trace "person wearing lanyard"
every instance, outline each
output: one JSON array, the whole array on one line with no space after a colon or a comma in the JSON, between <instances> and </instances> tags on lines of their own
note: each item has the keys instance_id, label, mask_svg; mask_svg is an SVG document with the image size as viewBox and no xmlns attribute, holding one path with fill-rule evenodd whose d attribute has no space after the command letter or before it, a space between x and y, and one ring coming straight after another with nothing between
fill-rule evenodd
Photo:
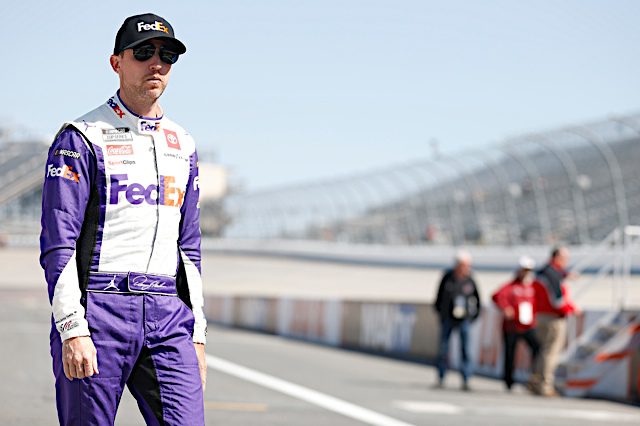
<instances>
[{"instance_id":1,"label":"person wearing lanyard","mask_svg":"<svg viewBox=\"0 0 640 426\"><path fill-rule=\"evenodd\" d=\"M440 342L437 360L438 374L438 382L436 386L441 389L444 385L444 378L448 367L449 347L450 336L455 329L459 331L461 346L460 344L462 367L462 389L466 391L470 390L469 382L472 372L471 354L469 352L469 335L472 322L478 318L481 308L479 295L476 283L472 276L472 258L468 252L461 250L456 253L454 267L444 272L439 286L434 307L440 319Z\"/></svg>"},{"instance_id":2,"label":"person wearing lanyard","mask_svg":"<svg viewBox=\"0 0 640 426\"><path fill-rule=\"evenodd\" d=\"M533 276L532 272L535 266L534 260L524 255L520 258L516 274L512 281L506 284L493 294L492 299L503 315L504 359L504 379L507 389L511 390L514 383L513 375L515 354L517 342L521 339L527 343L531 351L533 363L535 363L539 350L539 344L535 335L535 291L532 285L533 281Z\"/></svg>"}]
</instances>

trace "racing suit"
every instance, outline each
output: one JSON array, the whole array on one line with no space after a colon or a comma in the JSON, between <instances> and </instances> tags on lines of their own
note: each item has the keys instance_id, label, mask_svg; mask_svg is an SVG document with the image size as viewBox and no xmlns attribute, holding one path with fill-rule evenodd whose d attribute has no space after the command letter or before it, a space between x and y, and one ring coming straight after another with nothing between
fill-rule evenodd
<instances>
[{"instance_id":1,"label":"racing suit","mask_svg":"<svg viewBox=\"0 0 640 426\"><path fill-rule=\"evenodd\" d=\"M59 421L63 424L112 425L125 383L136 399L147 424L192 425L204 424L203 399L197 358L193 343L205 343L206 333L200 265L199 193L198 161L193 138L170 119L141 117L129 110L117 93L104 104L75 121L63 124L49 151L44 180L40 263L44 269L53 313L50 337ZM68 380L64 374L62 362L62 342L76 336L91 336L96 348L100 373L89 378Z\"/></svg>"}]
</instances>

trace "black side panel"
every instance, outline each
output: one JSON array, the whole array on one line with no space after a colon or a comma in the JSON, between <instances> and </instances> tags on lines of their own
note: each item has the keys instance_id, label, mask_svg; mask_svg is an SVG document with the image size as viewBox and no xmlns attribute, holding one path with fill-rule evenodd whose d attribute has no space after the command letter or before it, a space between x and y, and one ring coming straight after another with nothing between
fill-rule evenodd
<instances>
[{"instance_id":1,"label":"black side panel","mask_svg":"<svg viewBox=\"0 0 640 426\"><path fill-rule=\"evenodd\" d=\"M98 226L100 215L100 198L97 187L97 175L98 171L96 155L92 143L85 138L86 141L93 154L94 167L95 173L91 178L91 190L80 234L76 244L76 259L79 283L82 294L82 301L84 306L86 299L86 290L89 277L89 272L96 243ZM79 132L84 137L83 133Z\"/></svg>"},{"instance_id":2,"label":"black side panel","mask_svg":"<svg viewBox=\"0 0 640 426\"><path fill-rule=\"evenodd\" d=\"M93 185L91 191L85 214L81 232L76 244L76 258L79 282L83 296L84 296L88 281L90 268L96 242L97 232L100 212L99 197L95 185Z\"/></svg>"},{"instance_id":3,"label":"black side panel","mask_svg":"<svg viewBox=\"0 0 640 426\"><path fill-rule=\"evenodd\" d=\"M176 277L176 285L179 298L192 310L192 306L190 300L190 296L184 264L180 256L179 256L178 265L178 269Z\"/></svg>"},{"instance_id":4,"label":"black side panel","mask_svg":"<svg viewBox=\"0 0 640 426\"><path fill-rule=\"evenodd\" d=\"M160 386L149 348L143 347L127 383L142 410L144 416L154 416L160 425L164 425L162 404L160 392Z\"/></svg>"}]
</instances>

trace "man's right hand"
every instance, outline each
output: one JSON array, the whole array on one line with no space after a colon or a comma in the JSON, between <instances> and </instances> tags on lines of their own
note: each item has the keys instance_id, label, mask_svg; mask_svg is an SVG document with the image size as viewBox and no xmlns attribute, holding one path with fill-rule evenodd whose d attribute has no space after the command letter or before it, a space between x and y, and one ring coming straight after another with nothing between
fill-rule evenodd
<instances>
[{"instance_id":1,"label":"man's right hand","mask_svg":"<svg viewBox=\"0 0 640 426\"><path fill-rule=\"evenodd\" d=\"M75 378L80 379L91 376L95 374L99 374L97 358L97 352L92 340L89 336L79 336L65 340L62 344L62 359L65 376L71 381Z\"/></svg>"},{"instance_id":2,"label":"man's right hand","mask_svg":"<svg viewBox=\"0 0 640 426\"><path fill-rule=\"evenodd\" d=\"M511 320L515 318L515 311L513 307L509 306L508 306L504 308L504 315L506 319Z\"/></svg>"}]
</instances>

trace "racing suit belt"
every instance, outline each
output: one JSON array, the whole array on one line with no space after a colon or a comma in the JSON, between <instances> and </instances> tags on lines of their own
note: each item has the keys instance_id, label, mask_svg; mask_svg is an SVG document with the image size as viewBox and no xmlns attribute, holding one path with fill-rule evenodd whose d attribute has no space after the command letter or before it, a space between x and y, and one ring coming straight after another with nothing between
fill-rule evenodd
<instances>
[{"instance_id":1,"label":"racing suit belt","mask_svg":"<svg viewBox=\"0 0 640 426\"><path fill-rule=\"evenodd\" d=\"M87 288L88 292L128 293L141 293L156 294L172 296L177 296L176 278L172 276L140 273L136 272L125 272L121 273L115 272L90 272L90 276Z\"/></svg>"}]
</instances>

